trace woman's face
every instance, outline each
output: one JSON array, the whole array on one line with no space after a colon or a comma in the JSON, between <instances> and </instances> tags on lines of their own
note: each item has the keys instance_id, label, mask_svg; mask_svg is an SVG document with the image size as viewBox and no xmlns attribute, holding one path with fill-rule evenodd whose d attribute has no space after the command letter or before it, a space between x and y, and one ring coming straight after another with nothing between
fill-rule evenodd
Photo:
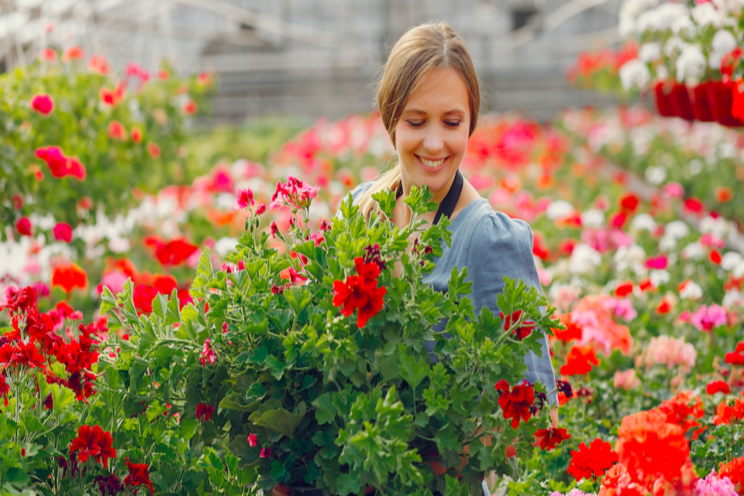
<instances>
[{"instance_id":1,"label":"woman's face","mask_svg":"<svg viewBox=\"0 0 744 496\"><path fill-rule=\"evenodd\" d=\"M430 73L410 96L397 125L395 136L395 146L402 168L403 185L407 192L411 185L421 186L426 185L435 195L436 200L441 201L449 189L466 150L470 123L469 96L465 83L457 71L451 68L441 68Z\"/></svg>"}]
</instances>

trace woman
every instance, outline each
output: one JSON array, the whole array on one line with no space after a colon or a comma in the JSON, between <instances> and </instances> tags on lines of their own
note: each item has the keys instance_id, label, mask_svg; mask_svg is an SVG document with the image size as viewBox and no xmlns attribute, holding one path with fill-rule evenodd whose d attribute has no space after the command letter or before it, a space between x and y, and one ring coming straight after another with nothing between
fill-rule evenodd
<instances>
[{"instance_id":1,"label":"woman","mask_svg":"<svg viewBox=\"0 0 744 496\"><path fill-rule=\"evenodd\" d=\"M541 289L532 253L533 233L527 223L493 211L490 205L458 171L478 118L480 102L479 84L468 50L459 35L447 23L427 23L411 29L403 35L393 48L380 81L377 96L381 116L398 156L398 164L375 181L362 184L352 191L352 196L365 214L377 207L371 195L386 188L397 190L399 194L392 219L397 226L404 227L409 223L411 211L403 201L412 186L428 186L441 208L423 217L433 223L438 215L447 214L451 222L452 241L451 248L443 247L443 253L432 272L424 276L424 281L439 291L446 292L452 267L467 268L473 291L471 296L477 316L483 306L498 314L497 295L503 291L505 276L523 280L526 285ZM526 381L543 383L550 395L552 405L556 403L555 380L546 337L542 344L542 357L531 352L526 358ZM434 342L427 344L429 351L433 350Z\"/></svg>"}]
</instances>

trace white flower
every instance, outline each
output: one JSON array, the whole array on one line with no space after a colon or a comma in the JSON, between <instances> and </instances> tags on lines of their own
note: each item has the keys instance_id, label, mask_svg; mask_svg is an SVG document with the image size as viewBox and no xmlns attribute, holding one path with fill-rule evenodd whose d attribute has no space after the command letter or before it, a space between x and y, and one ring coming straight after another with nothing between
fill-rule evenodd
<instances>
[{"instance_id":1,"label":"white flower","mask_svg":"<svg viewBox=\"0 0 744 496\"><path fill-rule=\"evenodd\" d=\"M700 173L702 169L702 162L698 159L694 159L689 162L688 167L688 171L691 176L694 176Z\"/></svg>"},{"instance_id":2,"label":"white flower","mask_svg":"<svg viewBox=\"0 0 744 496\"><path fill-rule=\"evenodd\" d=\"M703 294L702 288L699 285L692 281L687 281L684 286L680 292L680 298L685 299L690 299L694 300L700 298Z\"/></svg>"},{"instance_id":3,"label":"white flower","mask_svg":"<svg viewBox=\"0 0 744 496\"><path fill-rule=\"evenodd\" d=\"M636 89L640 90L646 87L650 81L650 73L648 68L645 63L638 59L632 59L624 64L619 71L619 76L623 87L626 91L630 91Z\"/></svg>"},{"instance_id":4,"label":"white flower","mask_svg":"<svg viewBox=\"0 0 744 496\"><path fill-rule=\"evenodd\" d=\"M723 238L728 233L729 227L728 223L723 217L715 218L707 215L700 223L699 228L702 233L708 233L718 238Z\"/></svg>"},{"instance_id":5,"label":"white flower","mask_svg":"<svg viewBox=\"0 0 744 496\"><path fill-rule=\"evenodd\" d=\"M742 261L742 257L739 253L735 252L728 252L722 257L721 264L721 268L725 270L732 270Z\"/></svg>"},{"instance_id":6,"label":"white flower","mask_svg":"<svg viewBox=\"0 0 744 496\"><path fill-rule=\"evenodd\" d=\"M601 210L595 209L590 209L585 212L581 215L582 225L588 227L602 227L605 222L605 218L604 214Z\"/></svg>"},{"instance_id":7,"label":"white flower","mask_svg":"<svg viewBox=\"0 0 744 496\"><path fill-rule=\"evenodd\" d=\"M644 62L653 62L657 60L661 57L661 45L655 41L650 43L646 43L641 46L638 53L638 58Z\"/></svg>"},{"instance_id":8,"label":"white flower","mask_svg":"<svg viewBox=\"0 0 744 496\"><path fill-rule=\"evenodd\" d=\"M676 19L671 28L673 33L678 34L685 32L692 34L695 30L695 26L689 16L684 16Z\"/></svg>"},{"instance_id":9,"label":"white flower","mask_svg":"<svg viewBox=\"0 0 744 496\"><path fill-rule=\"evenodd\" d=\"M632 220L630 228L635 231L646 230L653 232L656 228L656 223L651 215L644 213L639 213Z\"/></svg>"},{"instance_id":10,"label":"white flower","mask_svg":"<svg viewBox=\"0 0 744 496\"><path fill-rule=\"evenodd\" d=\"M732 273L733 277L739 279L739 278L744 277L744 261L741 261L733 268Z\"/></svg>"},{"instance_id":11,"label":"white flower","mask_svg":"<svg viewBox=\"0 0 744 496\"><path fill-rule=\"evenodd\" d=\"M646 11L653 8L658 4L658 0L624 0L619 11L619 23L618 30L621 38L624 38L632 34L636 31L636 21L638 17Z\"/></svg>"},{"instance_id":12,"label":"white flower","mask_svg":"<svg viewBox=\"0 0 744 496\"><path fill-rule=\"evenodd\" d=\"M733 34L727 30L721 29L716 32L711 43L712 50L708 59L710 68L715 69L720 69L721 62L722 58L736 47L736 40Z\"/></svg>"},{"instance_id":13,"label":"white flower","mask_svg":"<svg viewBox=\"0 0 744 496\"><path fill-rule=\"evenodd\" d=\"M636 33L642 33L648 31L663 31L671 29L677 19L689 16L689 11L683 4L665 3L655 9L645 12L638 17L636 24Z\"/></svg>"},{"instance_id":14,"label":"white flower","mask_svg":"<svg viewBox=\"0 0 744 496\"><path fill-rule=\"evenodd\" d=\"M705 254L705 250L703 246L698 242L694 242L689 244L683 249L682 254L682 258L693 259L701 259Z\"/></svg>"},{"instance_id":15,"label":"white flower","mask_svg":"<svg viewBox=\"0 0 744 496\"><path fill-rule=\"evenodd\" d=\"M671 277L670 273L666 270L663 269L659 270L652 270L649 275L649 277L654 287L658 287L670 281Z\"/></svg>"},{"instance_id":16,"label":"white flower","mask_svg":"<svg viewBox=\"0 0 744 496\"><path fill-rule=\"evenodd\" d=\"M698 44L693 44L685 46L677 61L676 66L677 76L677 80L681 82L686 82L691 84L695 84L701 80L705 73L707 62Z\"/></svg>"},{"instance_id":17,"label":"white flower","mask_svg":"<svg viewBox=\"0 0 744 496\"><path fill-rule=\"evenodd\" d=\"M575 210L572 204L564 200L556 200L550 204L550 206L546 210L545 215L551 220L555 220L564 218L574 213Z\"/></svg>"},{"instance_id":18,"label":"white flower","mask_svg":"<svg viewBox=\"0 0 744 496\"><path fill-rule=\"evenodd\" d=\"M569 269L572 274L586 274L602 262L602 257L600 253L586 244L581 243L576 245L569 260Z\"/></svg>"},{"instance_id":19,"label":"white flower","mask_svg":"<svg viewBox=\"0 0 744 496\"><path fill-rule=\"evenodd\" d=\"M223 237L214 243L214 251L222 257L224 257L236 248L238 243L238 239L227 237Z\"/></svg>"},{"instance_id":20,"label":"white flower","mask_svg":"<svg viewBox=\"0 0 744 496\"><path fill-rule=\"evenodd\" d=\"M668 236L674 239L679 239L684 237L688 235L690 231L686 223L682 221L677 220L669 223L666 227L665 232L665 236Z\"/></svg>"},{"instance_id":21,"label":"white flower","mask_svg":"<svg viewBox=\"0 0 744 496\"><path fill-rule=\"evenodd\" d=\"M695 6L691 11L691 15L694 21L700 26L713 25L720 21L721 17L714 6L710 3L704 3Z\"/></svg>"},{"instance_id":22,"label":"white flower","mask_svg":"<svg viewBox=\"0 0 744 496\"><path fill-rule=\"evenodd\" d=\"M235 201L235 195L228 193L220 193L215 197L214 202L214 206L219 209L224 210L231 210Z\"/></svg>"},{"instance_id":23,"label":"white flower","mask_svg":"<svg viewBox=\"0 0 744 496\"><path fill-rule=\"evenodd\" d=\"M643 248L638 245L632 244L634 245L619 247L617 250L613 258L617 271L623 271L629 269L633 270L635 273L642 274L646 271L644 262L646 258L646 254Z\"/></svg>"},{"instance_id":24,"label":"white flower","mask_svg":"<svg viewBox=\"0 0 744 496\"><path fill-rule=\"evenodd\" d=\"M722 303L722 307L727 309L731 309L735 307L744 305L744 297L740 291L733 289L727 291L723 299Z\"/></svg>"},{"instance_id":25,"label":"white flower","mask_svg":"<svg viewBox=\"0 0 744 496\"><path fill-rule=\"evenodd\" d=\"M646 169L645 177L651 184L655 185L659 185L665 181L667 175L666 168L662 166L653 166Z\"/></svg>"},{"instance_id":26,"label":"white flower","mask_svg":"<svg viewBox=\"0 0 744 496\"><path fill-rule=\"evenodd\" d=\"M659 241L659 250L663 252L670 252L676 248L676 240L672 237L664 235Z\"/></svg>"}]
</instances>

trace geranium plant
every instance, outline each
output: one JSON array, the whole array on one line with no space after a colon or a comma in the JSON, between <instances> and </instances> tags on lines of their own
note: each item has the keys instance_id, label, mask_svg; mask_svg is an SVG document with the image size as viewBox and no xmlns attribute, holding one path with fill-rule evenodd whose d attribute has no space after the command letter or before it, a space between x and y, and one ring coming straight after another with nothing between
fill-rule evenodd
<instances>
[{"instance_id":1,"label":"geranium plant","mask_svg":"<svg viewBox=\"0 0 744 496\"><path fill-rule=\"evenodd\" d=\"M185 419L209 415L199 433L205 444L224 445L241 460L238 467L258 469L258 486L268 491L277 486L314 486L332 494L363 494L374 489L380 494L430 494L435 490L449 494L480 494L483 475L492 471L518 478L518 460L527 460L534 450L535 432L548 426L546 387L524 382L526 352L540 352L541 329L560 328L543 296L520 281L509 280L497 303L506 319L486 309L475 316L466 270L453 270L447 295L436 292L422 280L450 238L447 219L428 228L420 216L436 208L429 190L414 187L405 201L413 213L410 223L402 230L389 221L395 201L394 191L375 195L383 214L365 218L347 197L341 206L341 216L315 233L308 228L309 207L317 190L292 177L277 186L271 206L292 210L291 230L282 234L273 222L269 232L258 232L264 205L255 206L251 191L240 191L237 204L247 209L246 229L235 251L226 257L232 264L216 270L205 250L191 292L197 301L179 311L176 299L157 296L149 318L134 313L131 282L118 297L105 290L103 309L129 332L117 361L135 361L160 401L177 404ZM266 247L270 236L284 241L285 250ZM435 333L433 327L447 318L446 333ZM424 348L427 340L437 343L431 353ZM399 267L402 276L393 276L393 267Z\"/></svg>"}]
</instances>

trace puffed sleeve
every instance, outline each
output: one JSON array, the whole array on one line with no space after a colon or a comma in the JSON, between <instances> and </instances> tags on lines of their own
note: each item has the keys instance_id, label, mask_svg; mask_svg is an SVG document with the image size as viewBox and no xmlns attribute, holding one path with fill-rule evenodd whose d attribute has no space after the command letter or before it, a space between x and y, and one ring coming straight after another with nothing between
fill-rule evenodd
<instances>
[{"instance_id":1,"label":"puffed sleeve","mask_svg":"<svg viewBox=\"0 0 744 496\"><path fill-rule=\"evenodd\" d=\"M542 291L532 253L533 234L529 225L522 220L512 219L500 212L492 212L482 218L473 231L468 254L469 279L473 284L473 291L471 295L477 316L483 306L488 307L494 314L498 315L497 295L503 291L505 283L504 276L514 279L520 279L528 286L535 287L541 295ZM555 392L555 377L550 356L547 336L541 331L543 335L541 342L543 352L539 358L533 351L524 358L528 368L525 379L531 383L540 382L545 385L550 397L551 404L557 404L557 396Z\"/></svg>"}]
</instances>

